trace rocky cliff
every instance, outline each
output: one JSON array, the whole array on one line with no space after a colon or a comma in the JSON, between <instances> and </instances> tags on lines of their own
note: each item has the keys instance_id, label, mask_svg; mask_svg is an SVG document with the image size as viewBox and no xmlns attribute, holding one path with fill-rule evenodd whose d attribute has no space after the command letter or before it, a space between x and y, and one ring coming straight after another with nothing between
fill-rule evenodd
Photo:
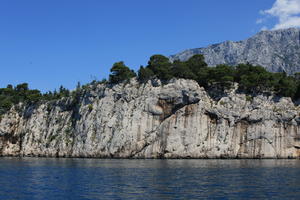
<instances>
[{"instance_id":1,"label":"rocky cliff","mask_svg":"<svg viewBox=\"0 0 300 200\"><path fill-rule=\"evenodd\" d=\"M1 116L0 127L0 156L47 156L70 157L126 158L296 158L300 156L300 123L299 110L289 98L277 98L260 95L252 98L243 94L239 94L232 90L222 97L214 100L193 80L173 79L168 84L162 85L159 80L152 80L145 84L140 84L133 78L130 83L107 86L102 84L89 85L76 103L70 98L24 107L16 106L9 112Z\"/></svg>"},{"instance_id":2,"label":"rocky cliff","mask_svg":"<svg viewBox=\"0 0 300 200\"><path fill-rule=\"evenodd\" d=\"M175 59L186 60L196 54L203 54L209 66L215 66L219 64L224 64L235 65L248 62L255 65L260 65L264 67L269 71L274 72L282 72L284 71L289 74L293 74L296 72L300 72L300 29L294 28L286 29L271 31L263 31L245 40L236 42L230 41L212 45L205 48L200 48L187 50L175 55L171 56L171 60L177 60Z\"/></svg>"}]
</instances>

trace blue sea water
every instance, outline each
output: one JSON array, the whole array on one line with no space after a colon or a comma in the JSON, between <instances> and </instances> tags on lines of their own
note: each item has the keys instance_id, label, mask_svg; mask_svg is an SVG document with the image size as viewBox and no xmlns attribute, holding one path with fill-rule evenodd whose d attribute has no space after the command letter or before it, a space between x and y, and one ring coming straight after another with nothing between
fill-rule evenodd
<instances>
[{"instance_id":1,"label":"blue sea water","mask_svg":"<svg viewBox=\"0 0 300 200\"><path fill-rule=\"evenodd\" d=\"M178 160L133 160L101 159L35 158L0 158L0 199L29 199L40 199L44 200L51 199L59 200L64 199L160 199L300 199L300 160Z\"/></svg>"}]
</instances>

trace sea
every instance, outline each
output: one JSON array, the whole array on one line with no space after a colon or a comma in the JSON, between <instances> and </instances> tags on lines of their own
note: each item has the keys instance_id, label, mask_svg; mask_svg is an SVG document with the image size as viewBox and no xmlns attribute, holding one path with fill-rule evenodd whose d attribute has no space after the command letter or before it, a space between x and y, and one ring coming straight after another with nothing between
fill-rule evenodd
<instances>
[{"instance_id":1,"label":"sea","mask_svg":"<svg viewBox=\"0 0 300 200\"><path fill-rule=\"evenodd\" d=\"M84 199L88 200L101 199L139 200L144 199L256 199L300 199L300 160L268 160L250 159L246 160L214 159L176 159L172 160L136 159L117 159L53 158L0 158L0 199L7 200L32 200L36 199L43 200L51 199L58 200L71 199L69 200Z\"/></svg>"}]
</instances>

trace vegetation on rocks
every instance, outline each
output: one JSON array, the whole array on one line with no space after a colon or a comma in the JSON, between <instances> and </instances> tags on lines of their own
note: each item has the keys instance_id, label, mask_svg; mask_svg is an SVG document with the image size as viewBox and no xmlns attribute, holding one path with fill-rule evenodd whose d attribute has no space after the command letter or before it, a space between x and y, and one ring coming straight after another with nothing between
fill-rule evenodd
<instances>
[{"instance_id":1,"label":"vegetation on rocks","mask_svg":"<svg viewBox=\"0 0 300 200\"><path fill-rule=\"evenodd\" d=\"M123 81L127 81L132 78L136 76L135 72L134 71L129 69L124 63L124 62L120 61L122 62L116 62L112 67L110 71L111 71L111 73L109 77L109 81L112 83L118 83Z\"/></svg>"},{"instance_id":2,"label":"vegetation on rocks","mask_svg":"<svg viewBox=\"0 0 300 200\"><path fill-rule=\"evenodd\" d=\"M285 73L273 73L260 66L254 66L248 63L235 66L223 65L218 65L215 67L208 67L204 59L204 55L194 55L186 61L175 60L174 62L170 62L169 58L162 55L154 55L150 57L147 67L141 66L137 74L122 62L117 62L112 66L108 81L104 80L100 82L94 81L90 85L96 85L96 83L104 83L115 84L123 82L128 82L131 78L136 77L142 83L146 82L151 79L157 78L165 82L173 78L191 79L196 81L207 90L214 88L222 90L230 89L237 82L239 91L246 93L248 96L260 93L271 93L280 96L290 97L294 100L300 98L300 76L298 72L293 76L289 76ZM5 88L0 88L0 115L8 111L12 106L21 102L27 105L35 104L41 101L46 101L57 100L66 97L70 97L74 99L79 99L88 85L82 86L78 83L76 90L71 92L67 89L61 86L58 91L48 92L43 94L38 90L29 88L27 83L23 83L16 86L9 85ZM78 101L72 101L76 103Z\"/></svg>"},{"instance_id":3,"label":"vegetation on rocks","mask_svg":"<svg viewBox=\"0 0 300 200\"><path fill-rule=\"evenodd\" d=\"M264 68L260 66L254 66L248 63L235 66L224 65L218 65L215 67L208 67L204 60L204 55L195 55L186 61L182 61L176 60L172 63L165 57L161 55L155 55L150 58L150 60L147 67L141 67L138 73L138 78L142 83L153 78L158 78L164 81L166 81L172 78L177 78L192 79L198 82L200 86L202 86L208 90L211 88L217 88L223 90L229 89L236 83L238 83L240 91L248 94L267 93L272 93L276 95L288 97L295 99L300 98L300 82L299 75L289 76L284 72L278 73L269 72Z\"/></svg>"},{"instance_id":4,"label":"vegetation on rocks","mask_svg":"<svg viewBox=\"0 0 300 200\"><path fill-rule=\"evenodd\" d=\"M6 88L0 88L0 115L8 111L12 106L13 105L18 104L22 102L23 104L30 105L37 103L41 101L47 101L56 100L60 99L64 97L69 97L72 93L67 89L62 86L58 89L60 90L52 92L50 91L43 94L38 90L34 89L29 89L29 87L27 83L21 83L23 84L19 84L15 87L9 84Z\"/></svg>"}]
</instances>

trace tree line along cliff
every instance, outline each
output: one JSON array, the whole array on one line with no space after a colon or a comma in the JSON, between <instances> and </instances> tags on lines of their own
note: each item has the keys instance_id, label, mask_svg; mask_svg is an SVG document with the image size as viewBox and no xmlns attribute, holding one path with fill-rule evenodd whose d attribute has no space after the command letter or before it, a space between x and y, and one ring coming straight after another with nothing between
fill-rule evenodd
<instances>
[{"instance_id":1,"label":"tree line along cliff","mask_svg":"<svg viewBox=\"0 0 300 200\"><path fill-rule=\"evenodd\" d=\"M207 90L215 90L222 91L227 90L233 87L234 83L238 83L238 91L248 94L249 98L255 94L261 94L276 95L286 97L291 97L294 101L300 97L300 77L299 73L289 76L283 72L276 73L267 71L266 69L260 66L254 66L248 63L235 66L231 66L222 64L215 67L209 67L205 61L203 55L195 55L185 61L176 60L172 62L166 57L162 55L154 55L150 57L147 67L141 66L137 73L132 70L122 62L116 62L112 67L110 71L109 80L104 79L100 82L108 84L116 84L122 82L127 82L132 78L136 76L140 83L144 83L151 79L157 78L164 82L174 78L192 79ZM75 104L86 85L81 86L78 84L75 90L71 91L61 86L58 91L42 93L38 90L29 88L27 83L23 83L14 87L10 84L5 88L0 88L0 115L6 113L12 106L21 102L29 105L47 101L56 100L66 97L73 97Z\"/></svg>"}]
</instances>

